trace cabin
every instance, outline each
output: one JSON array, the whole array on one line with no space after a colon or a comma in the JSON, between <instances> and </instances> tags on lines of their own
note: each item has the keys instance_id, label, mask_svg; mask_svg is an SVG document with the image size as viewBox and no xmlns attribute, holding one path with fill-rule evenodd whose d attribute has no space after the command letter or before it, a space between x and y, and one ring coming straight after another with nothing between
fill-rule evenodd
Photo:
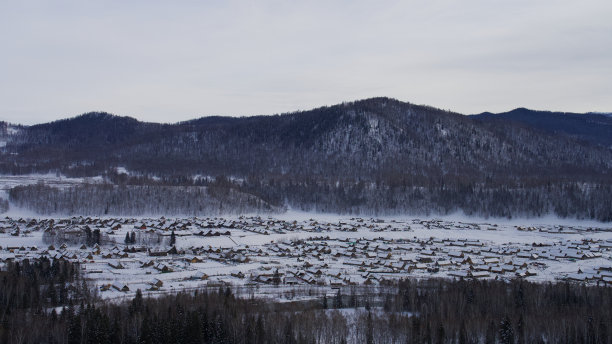
<instances>
[{"instance_id":1,"label":"cabin","mask_svg":"<svg viewBox=\"0 0 612 344\"><path fill-rule=\"evenodd\" d=\"M490 273L487 271L472 271L471 274L472 277L475 278L483 278L490 277Z\"/></svg>"},{"instance_id":2,"label":"cabin","mask_svg":"<svg viewBox=\"0 0 612 344\"><path fill-rule=\"evenodd\" d=\"M299 276L300 279L309 284L313 285L317 283L317 281L315 277L311 275L307 274L302 275L304 276Z\"/></svg>"},{"instance_id":3,"label":"cabin","mask_svg":"<svg viewBox=\"0 0 612 344\"><path fill-rule=\"evenodd\" d=\"M483 260L485 264L491 265L492 264L499 264L499 258L493 257L491 258L486 258Z\"/></svg>"},{"instance_id":4,"label":"cabin","mask_svg":"<svg viewBox=\"0 0 612 344\"><path fill-rule=\"evenodd\" d=\"M449 251L448 254L449 257L456 258L462 258L464 257L464 253L460 251Z\"/></svg>"},{"instance_id":5,"label":"cabin","mask_svg":"<svg viewBox=\"0 0 612 344\"><path fill-rule=\"evenodd\" d=\"M141 268L144 268L153 266L155 263L155 261L151 260L146 260L144 261L140 261L141 265Z\"/></svg>"},{"instance_id":6,"label":"cabin","mask_svg":"<svg viewBox=\"0 0 612 344\"><path fill-rule=\"evenodd\" d=\"M124 269L124 266L120 263L122 262L116 261L110 261L109 260L108 265L115 269Z\"/></svg>"},{"instance_id":7,"label":"cabin","mask_svg":"<svg viewBox=\"0 0 612 344\"><path fill-rule=\"evenodd\" d=\"M494 273L501 274L503 274L504 271L503 270L500 266L494 266L490 268L490 271Z\"/></svg>"},{"instance_id":8,"label":"cabin","mask_svg":"<svg viewBox=\"0 0 612 344\"><path fill-rule=\"evenodd\" d=\"M448 266L449 266L453 263L449 260L440 260L435 263L437 267L438 266L443 266L441 267Z\"/></svg>"},{"instance_id":9,"label":"cabin","mask_svg":"<svg viewBox=\"0 0 612 344\"><path fill-rule=\"evenodd\" d=\"M174 271L173 270L165 264L161 263L158 263L154 265L154 268L162 273L166 273Z\"/></svg>"},{"instance_id":10,"label":"cabin","mask_svg":"<svg viewBox=\"0 0 612 344\"><path fill-rule=\"evenodd\" d=\"M243 272L241 271L233 270L235 271L230 272L230 275L237 278L243 279L245 276Z\"/></svg>"},{"instance_id":11,"label":"cabin","mask_svg":"<svg viewBox=\"0 0 612 344\"><path fill-rule=\"evenodd\" d=\"M190 263L202 263L203 261L202 259L196 256L188 256L184 258L184 260Z\"/></svg>"},{"instance_id":12,"label":"cabin","mask_svg":"<svg viewBox=\"0 0 612 344\"><path fill-rule=\"evenodd\" d=\"M294 276L288 276L283 279L283 283L287 285L295 285L302 284L301 280Z\"/></svg>"},{"instance_id":13,"label":"cabin","mask_svg":"<svg viewBox=\"0 0 612 344\"><path fill-rule=\"evenodd\" d=\"M433 261L432 257L426 256L420 256L419 258L418 256L418 261L422 263L432 263Z\"/></svg>"},{"instance_id":14,"label":"cabin","mask_svg":"<svg viewBox=\"0 0 612 344\"><path fill-rule=\"evenodd\" d=\"M199 271L198 271L193 275L192 274L191 279L194 280L205 280L209 277L208 276L206 273Z\"/></svg>"},{"instance_id":15,"label":"cabin","mask_svg":"<svg viewBox=\"0 0 612 344\"><path fill-rule=\"evenodd\" d=\"M501 266L501 267L504 272L515 272L516 270L516 266L509 264L505 264Z\"/></svg>"},{"instance_id":16,"label":"cabin","mask_svg":"<svg viewBox=\"0 0 612 344\"><path fill-rule=\"evenodd\" d=\"M118 282L114 282L112 285L113 288L119 291L126 292L130 290L127 284L122 283Z\"/></svg>"},{"instance_id":17,"label":"cabin","mask_svg":"<svg viewBox=\"0 0 612 344\"><path fill-rule=\"evenodd\" d=\"M159 288L163 286L163 281L162 281L159 279L156 278L154 279L149 283L154 287Z\"/></svg>"},{"instance_id":18,"label":"cabin","mask_svg":"<svg viewBox=\"0 0 612 344\"><path fill-rule=\"evenodd\" d=\"M393 262L387 265L387 266L395 270L403 270L405 268L406 264L405 262Z\"/></svg>"}]
</instances>

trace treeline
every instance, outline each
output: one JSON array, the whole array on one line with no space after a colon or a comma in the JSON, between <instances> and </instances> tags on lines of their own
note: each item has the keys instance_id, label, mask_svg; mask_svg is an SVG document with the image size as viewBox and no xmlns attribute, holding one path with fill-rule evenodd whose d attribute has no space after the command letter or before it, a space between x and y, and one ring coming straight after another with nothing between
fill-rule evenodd
<instances>
[{"instance_id":1,"label":"treeline","mask_svg":"<svg viewBox=\"0 0 612 344\"><path fill-rule=\"evenodd\" d=\"M59 189L41 185L21 186L13 188L9 194L11 202L20 207L32 210L40 214L91 215L207 215L249 213L253 212L264 213L282 212L285 207L307 211L370 216L393 215L411 215L415 216L444 215L460 212L473 216L511 218L516 217L535 217L554 215L564 218L593 219L608 222L612 221L612 185L587 184L570 182L543 186L518 186L514 187L468 184L443 184L424 187L413 186L404 180L391 185L348 181L329 183L315 181L299 182L289 179L279 179L265 182L249 179L236 184L223 178L211 182L187 181L178 178L171 182L181 186L166 186L157 184L127 185L85 185L73 188Z\"/></svg>"},{"instance_id":2,"label":"treeline","mask_svg":"<svg viewBox=\"0 0 612 344\"><path fill-rule=\"evenodd\" d=\"M566 284L537 284L516 280L511 282L462 280L405 280L390 286L340 289L334 297L322 296L308 301L276 302L270 299L236 297L228 286L215 290L208 289L153 298L144 298L139 290L131 301L122 303L85 302L79 303L71 302L59 312L33 312L27 308L15 309L0 324L0 342L5 343L267 343L450 343L454 344L475 343L612 343L612 288Z\"/></svg>"},{"instance_id":3,"label":"treeline","mask_svg":"<svg viewBox=\"0 0 612 344\"><path fill-rule=\"evenodd\" d=\"M282 115L239 118L210 117L172 125L142 123L132 119L101 113L91 113L71 119L22 128L1 151L0 172L15 174L55 171L71 176L93 176L103 174L119 165L145 176L151 174L161 177L175 175L229 176L266 178L288 175L321 180L342 178L361 179L371 182L397 173L434 182L440 176L447 178L459 176L470 182L483 182L487 178L504 183L544 176L569 180L589 182L603 177L610 181L609 172L612 168L612 151L567 137L534 130L513 122L485 122L470 117L433 108L405 103L386 98L374 98L355 102Z\"/></svg>"},{"instance_id":4,"label":"treeline","mask_svg":"<svg viewBox=\"0 0 612 344\"><path fill-rule=\"evenodd\" d=\"M183 215L188 216L245 213L262 213L278 211L276 208L256 197L228 188L200 187L115 185L103 184L84 185L65 189L60 189L38 184L37 185L19 186L9 190L9 200L19 207L26 208L45 215L61 214L68 215L119 215L123 216L146 215Z\"/></svg>"},{"instance_id":5,"label":"treeline","mask_svg":"<svg viewBox=\"0 0 612 344\"><path fill-rule=\"evenodd\" d=\"M30 309L38 313L48 307L53 307L63 305L92 297L85 283L81 280L79 264L65 261L51 260L45 257L32 262L26 259L20 262L7 261L0 271L0 314L6 315L11 314L14 309Z\"/></svg>"},{"instance_id":6,"label":"treeline","mask_svg":"<svg viewBox=\"0 0 612 344\"><path fill-rule=\"evenodd\" d=\"M285 202L291 208L316 212L379 216L380 215L445 215L461 212L472 216L510 218L555 215L562 218L591 219L607 222L612 221L612 184L590 184L570 182L534 186L518 185L511 187L501 185L487 185L468 183L443 183L424 186L414 186L410 181L401 180L393 184L346 181L334 183L323 183L312 180L308 182L297 182L290 180L278 179L268 184L249 180L240 187L242 191L252 193L273 204Z\"/></svg>"},{"instance_id":7,"label":"treeline","mask_svg":"<svg viewBox=\"0 0 612 344\"><path fill-rule=\"evenodd\" d=\"M9 202L8 200L4 199L0 199L0 214L5 213L10 209Z\"/></svg>"},{"instance_id":8,"label":"treeline","mask_svg":"<svg viewBox=\"0 0 612 344\"><path fill-rule=\"evenodd\" d=\"M49 342L48 338L53 338L53 330L45 327L45 332L35 333L42 328L37 326L41 319L51 319L56 316L55 311L50 311L57 307L68 306L78 304L82 302L95 302L96 295L81 278L79 264L63 261L52 261L47 258L43 258L32 262L26 260L19 262L7 261L0 271L0 343L36 343Z\"/></svg>"},{"instance_id":9,"label":"treeline","mask_svg":"<svg viewBox=\"0 0 612 344\"><path fill-rule=\"evenodd\" d=\"M11 193L17 202L40 213L97 214L215 214L273 210L286 205L296 209L355 214L448 214L459 210L471 215L511 217L550 215L611 221L612 150L571 136L538 130L510 120L489 121L386 98L374 98L283 115L240 118L209 117L170 125L142 123L133 119L101 113L92 113L69 119L19 129L0 150L0 172L9 174L56 173L76 177L104 176L115 185L140 185L115 189L100 189L100 196L86 188L76 189L102 203L96 206L65 191L42 190L51 203L46 206L25 188ZM161 194L170 197L167 203L156 199ZM125 167L130 174L117 173L117 167ZM134 205L123 201L126 197L135 201ZM204 187L183 189L174 186Z\"/></svg>"},{"instance_id":10,"label":"treeline","mask_svg":"<svg viewBox=\"0 0 612 344\"><path fill-rule=\"evenodd\" d=\"M393 311L407 311L418 315L410 318L410 325L402 326L396 335L390 335L388 342L427 343L606 343L612 342L612 287L591 287L567 283L556 283L541 284L526 282L518 279L508 283L493 280L423 281L406 280L399 282L397 293L385 295L384 303L385 314L393 314Z\"/></svg>"}]
</instances>

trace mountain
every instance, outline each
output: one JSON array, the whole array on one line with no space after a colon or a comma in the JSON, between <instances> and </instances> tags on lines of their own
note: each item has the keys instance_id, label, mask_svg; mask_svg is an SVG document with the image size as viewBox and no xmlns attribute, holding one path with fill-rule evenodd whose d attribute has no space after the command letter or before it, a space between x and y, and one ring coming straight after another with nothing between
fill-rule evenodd
<instances>
[{"instance_id":1,"label":"mountain","mask_svg":"<svg viewBox=\"0 0 612 344\"><path fill-rule=\"evenodd\" d=\"M68 175L78 174L81 166L97 166L84 173L99 174L114 166L122 166L132 171L161 176L182 175L227 175L236 177L302 175L324 178L372 178L387 174L396 174L425 177L454 175L480 179L487 177L504 179L509 172L520 175L539 176L557 168L556 175L601 175L610 168L610 151L557 134L554 128L545 129L535 125L527 128L514 120L492 121L482 114L473 118L428 107L415 105L385 98L375 98L283 115L236 118L210 117L169 125L142 123L132 118L115 116L104 113L90 113L70 119L23 128L7 143L2 160L4 172L11 162L20 168L46 172L57 169Z\"/></svg>"},{"instance_id":2,"label":"mountain","mask_svg":"<svg viewBox=\"0 0 612 344\"><path fill-rule=\"evenodd\" d=\"M530 127L550 133L565 135L589 142L607 147L612 148L612 115L605 113L587 113L583 114L559 112L540 111L536 111L523 108L518 108L508 112L495 114L487 112L472 116L483 121L510 121L523 124Z\"/></svg>"},{"instance_id":3,"label":"mountain","mask_svg":"<svg viewBox=\"0 0 612 344\"><path fill-rule=\"evenodd\" d=\"M142 123L134 119L101 113L86 114L75 118L22 128L10 137L0 156L0 171L6 173L58 172L71 176L105 175L117 184L194 185L228 188L253 196L272 206L286 206L307 210L376 214L421 213L447 213L459 210L469 213L497 216L539 215L551 212L564 216L612 219L612 206L608 207L612 182L612 150L584 138L493 115L468 116L386 98L374 98L288 114L237 118L207 117L175 124ZM116 173L117 167L128 170L131 176Z\"/></svg>"}]
</instances>

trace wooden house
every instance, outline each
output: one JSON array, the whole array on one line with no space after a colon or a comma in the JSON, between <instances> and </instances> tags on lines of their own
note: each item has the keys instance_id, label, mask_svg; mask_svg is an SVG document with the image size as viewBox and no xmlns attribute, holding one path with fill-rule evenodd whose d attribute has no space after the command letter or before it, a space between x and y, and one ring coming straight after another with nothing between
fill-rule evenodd
<instances>
[{"instance_id":1,"label":"wooden house","mask_svg":"<svg viewBox=\"0 0 612 344\"><path fill-rule=\"evenodd\" d=\"M154 279L149 283L153 286L157 288L161 288L163 285L163 281L162 281L159 279L156 278Z\"/></svg>"},{"instance_id":2,"label":"wooden house","mask_svg":"<svg viewBox=\"0 0 612 344\"><path fill-rule=\"evenodd\" d=\"M119 282L114 282L112 285L113 288L119 291L126 292L130 290L127 284L126 284Z\"/></svg>"}]
</instances>

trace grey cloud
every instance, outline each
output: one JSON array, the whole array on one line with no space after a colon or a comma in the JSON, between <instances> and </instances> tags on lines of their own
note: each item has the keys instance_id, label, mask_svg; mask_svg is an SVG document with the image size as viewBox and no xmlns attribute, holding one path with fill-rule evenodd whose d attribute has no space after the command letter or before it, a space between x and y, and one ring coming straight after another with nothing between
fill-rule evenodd
<instances>
[{"instance_id":1,"label":"grey cloud","mask_svg":"<svg viewBox=\"0 0 612 344\"><path fill-rule=\"evenodd\" d=\"M519 106L568 111L612 111L612 76L612 4L608 1L419 1L387 1L375 2L358 0L295 2L272 1L242 2L238 1L184 2L141 1L129 2L111 1L3 2L0 6L0 43L3 48L0 57L0 120L23 123L36 123L95 110L102 110L152 121L170 122L206 115L234 115L269 114L307 108L360 98L383 95L467 113L507 110Z\"/></svg>"}]
</instances>

